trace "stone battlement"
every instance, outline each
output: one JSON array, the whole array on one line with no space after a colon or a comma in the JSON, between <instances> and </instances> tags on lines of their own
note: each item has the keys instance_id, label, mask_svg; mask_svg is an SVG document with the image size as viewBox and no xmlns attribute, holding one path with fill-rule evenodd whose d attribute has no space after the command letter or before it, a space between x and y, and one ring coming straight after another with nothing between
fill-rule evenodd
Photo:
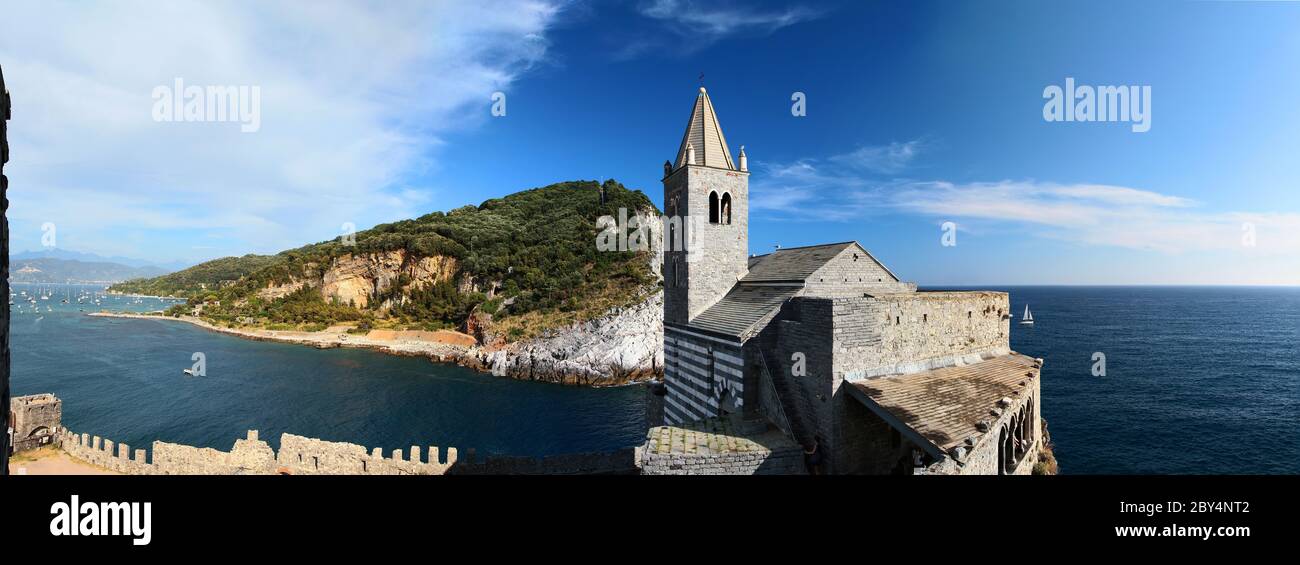
<instances>
[{"instance_id":1,"label":"stone battlement","mask_svg":"<svg viewBox=\"0 0 1300 565\"><path fill-rule=\"evenodd\" d=\"M463 457L456 448L448 448L411 446L408 452L395 448L387 458L379 447L369 450L358 444L328 441L284 433L278 453L259 437L258 431L250 430L246 438L236 440L230 451L154 441L150 449L130 449L129 445L87 434L78 434L60 427L54 437L62 449L76 459L120 473L143 475L321 475L434 475L457 474L631 474L637 472L638 448L628 448L609 452L570 454L543 457L489 456L476 461L474 450L466 450Z\"/></svg>"}]
</instances>

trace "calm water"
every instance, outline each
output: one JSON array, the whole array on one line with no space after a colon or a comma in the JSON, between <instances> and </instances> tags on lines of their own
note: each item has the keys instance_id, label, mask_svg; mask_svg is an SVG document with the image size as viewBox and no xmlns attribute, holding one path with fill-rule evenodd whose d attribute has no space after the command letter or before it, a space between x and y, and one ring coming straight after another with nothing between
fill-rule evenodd
<instances>
[{"instance_id":1,"label":"calm water","mask_svg":"<svg viewBox=\"0 0 1300 565\"><path fill-rule=\"evenodd\" d=\"M12 385L15 395L52 392L63 399L66 427L142 447L155 439L227 450L251 428L276 447L282 432L389 449L434 445L477 449L481 453L536 455L604 450L638 444L645 436L642 387L591 389L496 378L419 358L397 357L359 349L319 350L304 346L244 340L176 322L89 317L79 310L159 310L164 304L156 299L105 298L102 306L75 303L78 290L104 288L43 285L56 296L39 304L40 313L18 298L12 320ZM206 354L207 377L184 376L194 351ZM33 293L37 286L14 284L14 291ZM60 303L70 287L73 297L69 304Z\"/></svg>"},{"instance_id":2,"label":"calm water","mask_svg":"<svg viewBox=\"0 0 1300 565\"><path fill-rule=\"evenodd\" d=\"M14 394L53 392L65 399L65 422L71 428L142 446L155 439L226 449L250 427L274 442L282 431L391 449L434 444L512 454L541 454L596 450L637 444L643 436L641 388L587 389L492 378L457 367L351 349L325 350L233 338L175 322L91 318L77 311L78 304L58 305L66 287L51 287L56 295L35 315L27 304L12 320ZM1012 324L1012 348L1045 359L1042 406L1064 473L1300 473L1300 288L1010 287L1012 307L1018 318L1028 302L1038 323L1032 327ZM180 373L196 350L206 353L208 377L189 377ZM103 307L155 311L160 301L112 298ZM1093 352L1106 354L1106 377L1091 376Z\"/></svg>"},{"instance_id":3,"label":"calm water","mask_svg":"<svg viewBox=\"0 0 1300 565\"><path fill-rule=\"evenodd\" d=\"M1045 360L1042 376L1042 413L1056 446L1056 454L1064 473L1205 473L1209 474L1300 473L1300 298L1300 288L1200 287L1006 287L1018 322L1028 302L1036 323L1031 327L1012 323L1012 348ZM1106 377L1092 377L1093 352L1105 353Z\"/></svg>"}]
</instances>

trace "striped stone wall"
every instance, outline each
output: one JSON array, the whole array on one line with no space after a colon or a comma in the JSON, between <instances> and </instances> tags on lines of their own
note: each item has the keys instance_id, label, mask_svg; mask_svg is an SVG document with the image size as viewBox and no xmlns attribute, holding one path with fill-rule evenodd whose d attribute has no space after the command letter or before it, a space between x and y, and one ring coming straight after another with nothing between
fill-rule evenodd
<instances>
[{"instance_id":1,"label":"striped stone wall","mask_svg":"<svg viewBox=\"0 0 1300 565\"><path fill-rule=\"evenodd\" d=\"M665 381L667 388L664 410L666 424L673 424L696 421L717 416L724 412L736 413L744 409L745 384L744 355L740 344L719 339L666 325L664 337Z\"/></svg>"}]
</instances>

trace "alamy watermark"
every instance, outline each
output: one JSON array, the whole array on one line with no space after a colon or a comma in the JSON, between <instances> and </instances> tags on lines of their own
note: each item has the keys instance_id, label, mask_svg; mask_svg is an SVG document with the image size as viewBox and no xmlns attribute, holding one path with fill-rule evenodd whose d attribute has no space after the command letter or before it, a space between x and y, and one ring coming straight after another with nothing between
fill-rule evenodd
<instances>
[{"instance_id":1,"label":"alamy watermark","mask_svg":"<svg viewBox=\"0 0 1300 565\"><path fill-rule=\"evenodd\" d=\"M807 113L806 98L806 94L800 91L792 92L791 101L792 101L791 110L791 114L795 117L806 117Z\"/></svg>"},{"instance_id":2,"label":"alamy watermark","mask_svg":"<svg viewBox=\"0 0 1300 565\"><path fill-rule=\"evenodd\" d=\"M260 128L260 102L261 88L257 86L210 86L185 85L183 78L174 78L174 85L161 85L154 88L151 95L153 99L152 118L157 122L239 122L241 132L248 133L257 132Z\"/></svg>"},{"instance_id":3,"label":"alamy watermark","mask_svg":"<svg viewBox=\"0 0 1300 565\"><path fill-rule=\"evenodd\" d=\"M1076 85L1073 77L1066 77L1064 86L1050 85L1044 88L1042 96L1047 101L1043 108L1043 119L1048 122L1130 122L1132 132L1144 133L1150 130L1151 124L1152 89L1150 85L1136 85L1102 86Z\"/></svg>"},{"instance_id":4,"label":"alamy watermark","mask_svg":"<svg viewBox=\"0 0 1300 565\"><path fill-rule=\"evenodd\" d=\"M617 218L607 215L598 217L596 224L598 231L595 242L598 251L652 251L653 240L656 236L652 229L653 223L661 223L665 247L665 251L684 251L687 263L696 261L699 254L695 245L697 234L706 225L703 219L698 216L658 216L636 213L630 215L628 209L619 207L619 214Z\"/></svg>"},{"instance_id":5,"label":"alamy watermark","mask_svg":"<svg viewBox=\"0 0 1300 565\"><path fill-rule=\"evenodd\" d=\"M946 247L955 247L957 244L957 224L950 221L944 221L941 226L942 235L941 236L941 246Z\"/></svg>"},{"instance_id":6,"label":"alamy watermark","mask_svg":"<svg viewBox=\"0 0 1300 565\"><path fill-rule=\"evenodd\" d=\"M1091 375L1099 377L1106 377L1106 355L1102 352L1093 352L1091 357L1093 364L1091 368Z\"/></svg>"}]
</instances>

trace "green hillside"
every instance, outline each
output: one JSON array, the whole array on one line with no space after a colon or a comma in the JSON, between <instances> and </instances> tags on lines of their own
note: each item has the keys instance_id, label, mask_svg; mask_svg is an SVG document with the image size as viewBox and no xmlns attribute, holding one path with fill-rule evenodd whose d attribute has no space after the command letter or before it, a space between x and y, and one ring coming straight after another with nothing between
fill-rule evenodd
<instances>
[{"instance_id":1,"label":"green hillside","mask_svg":"<svg viewBox=\"0 0 1300 565\"><path fill-rule=\"evenodd\" d=\"M271 326L318 327L340 322L356 322L365 327L373 326L436 329L461 326L475 306L494 317L511 337L526 337L560 323L589 317L639 298L656 283L644 252L601 252L596 249L597 219L603 215L618 216L618 210L658 212L645 195L611 180L601 185L593 181L564 182L445 212L434 212L418 218L380 225L356 234L355 245L345 245L339 238L267 256L250 255L219 259L158 278L129 281L112 286L113 291L188 297L190 307L206 302L202 316L217 322ZM457 278L411 291L404 290L410 280L400 279L381 296L371 296L368 308L326 302L312 286L270 301L256 296L259 290L288 283L315 280L340 256L387 252L402 249L414 257L442 256L457 259L459 271ZM498 294L490 302L482 292L460 293L455 282L466 278L483 284L498 283ZM380 311L377 306L389 298L396 299L390 311Z\"/></svg>"}]
</instances>

